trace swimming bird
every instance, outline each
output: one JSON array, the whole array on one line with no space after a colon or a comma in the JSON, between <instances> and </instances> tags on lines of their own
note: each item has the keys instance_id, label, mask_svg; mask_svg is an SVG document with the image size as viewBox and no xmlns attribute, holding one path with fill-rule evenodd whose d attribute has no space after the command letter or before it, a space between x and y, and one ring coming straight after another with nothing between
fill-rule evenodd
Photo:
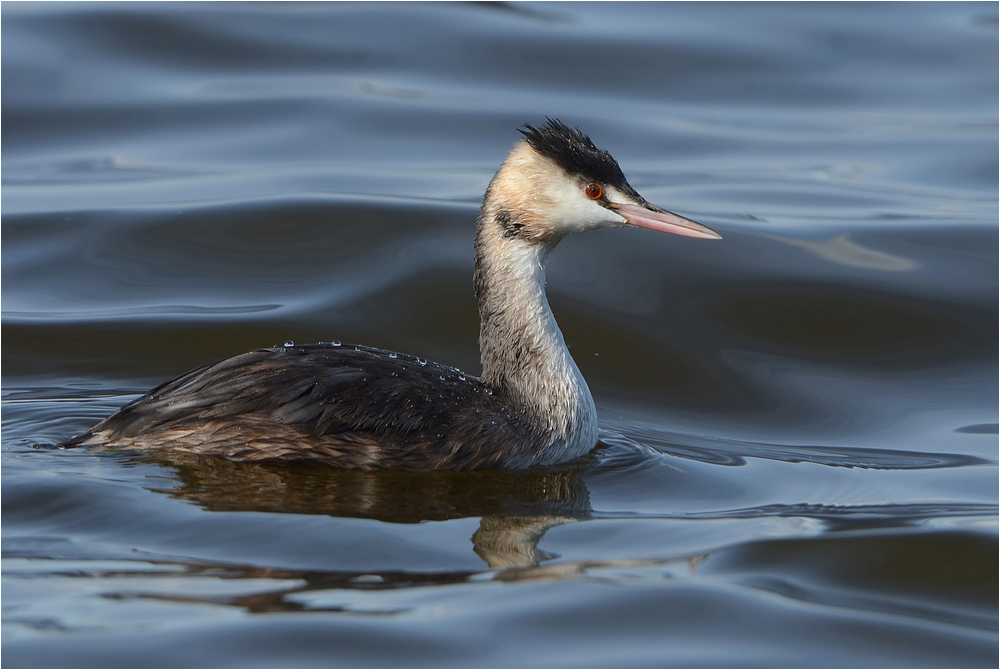
<instances>
[{"instance_id":1,"label":"swimming bird","mask_svg":"<svg viewBox=\"0 0 1000 670\"><path fill-rule=\"evenodd\" d=\"M333 343L263 348L199 367L148 392L64 445L112 449L171 450L213 455L236 461L313 461L338 467L371 470L390 468L422 471L518 468L561 463L581 457L597 446L598 424L595 402L563 339L545 295L545 267L551 251L567 234L630 225L702 239L721 238L709 228L647 202L627 181L616 160L580 131L551 118L540 128L527 125L487 187L478 217L474 243L475 262L474 283L481 322L479 340L483 375L478 377L416 357L364 346Z\"/></svg>"}]
</instances>

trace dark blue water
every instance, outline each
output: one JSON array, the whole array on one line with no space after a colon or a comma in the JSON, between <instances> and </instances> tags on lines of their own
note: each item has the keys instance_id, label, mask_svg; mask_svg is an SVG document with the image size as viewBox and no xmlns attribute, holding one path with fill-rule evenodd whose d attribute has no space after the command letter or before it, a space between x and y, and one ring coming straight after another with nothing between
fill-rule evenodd
<instances>
[{"instance_id":1,"label":"dark blue water","mask_svg":"<svg viewBox=\"0 0 1000 670\"><path fill-rule=\"evenodd\" d=\"M2 8L3 662L4 666L995 666L998 650L998 158L997 4L361 4L5 4ZM478 373L471 243L477 203L524 122L541 124L548 115L580 127L618 159L633 185L649 200L716 228L725 240L711 243L637 230L610 230L569 238L555 252L548 275L552 308L599 405L603 443L587 461L545 471L417 474L340 472L329 468L236 464L211 459L60 450L53 447L154 385L205 362L274 343L340 340L399 350Z\"/></svg>"}]
</instances>

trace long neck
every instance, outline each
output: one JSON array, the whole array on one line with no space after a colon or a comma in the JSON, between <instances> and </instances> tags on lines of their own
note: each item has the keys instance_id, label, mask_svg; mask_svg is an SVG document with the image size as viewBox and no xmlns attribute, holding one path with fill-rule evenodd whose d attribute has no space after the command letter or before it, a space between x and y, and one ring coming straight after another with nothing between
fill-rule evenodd
<instances>
[{"instance_id":1,"label":"long neck","mask_svg":"<svg viewBox=\"0 0 1000 670\"><path fill-rule=\"evenodd\" d=\"M552 462L588 452L597 443L597 418L593 400L585 381L569 353L547 301L545 291L545 267L549 254L557 241L530 240L516 233L503 212L493 212L484 204L476 234L475 283L481 321L479 340L483 370L482 380L514 409L523 413L546 445L541 462Z\"/></svg>"}]
</instances>

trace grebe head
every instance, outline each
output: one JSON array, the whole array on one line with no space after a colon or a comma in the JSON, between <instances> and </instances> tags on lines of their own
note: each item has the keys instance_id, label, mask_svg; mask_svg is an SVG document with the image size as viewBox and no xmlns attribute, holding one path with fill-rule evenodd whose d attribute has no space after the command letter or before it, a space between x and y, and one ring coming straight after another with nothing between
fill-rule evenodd
<instances>
[{"instance_id":1,"label":"grebe head","mask_svg":"<svg viewBox=\"0 0 1000 670\"><path fill-rule=\"evenodd\" d=\"M516 144L496 175L486 196L486 205L495 211L490 213L505 227L504 236L553 245L570 233L626 226L637 226L696 238L721 239L720 235L702 225L649 203L628 183L617 162L608 152L597 148L590 139L578 129L571 129L560 121L550 119L541 129L525 124L524 139Z\"/></svg>"}]
</instances>

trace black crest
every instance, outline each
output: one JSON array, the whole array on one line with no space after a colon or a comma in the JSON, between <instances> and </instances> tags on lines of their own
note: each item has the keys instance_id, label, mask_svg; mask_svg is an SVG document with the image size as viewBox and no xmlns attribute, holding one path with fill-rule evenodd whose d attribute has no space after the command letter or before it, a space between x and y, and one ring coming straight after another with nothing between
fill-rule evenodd
<instances>
[{"instance_id":1,"label":"black crest","mask_svg":"<svg viewBox=\"0 0 1000 670\"><path fill-rule=\"evenodd\" d=\"M614 186L627 193L633 192L617 162L609 152L597 148L588 136L578 129L572 129L557 119L547 119L547 123L539 129L524 123L525 130L519 130L525 137L530 146L543 155L551 159L568 173L581 175L586 179Z\"/></svg>"}]
</instances>

